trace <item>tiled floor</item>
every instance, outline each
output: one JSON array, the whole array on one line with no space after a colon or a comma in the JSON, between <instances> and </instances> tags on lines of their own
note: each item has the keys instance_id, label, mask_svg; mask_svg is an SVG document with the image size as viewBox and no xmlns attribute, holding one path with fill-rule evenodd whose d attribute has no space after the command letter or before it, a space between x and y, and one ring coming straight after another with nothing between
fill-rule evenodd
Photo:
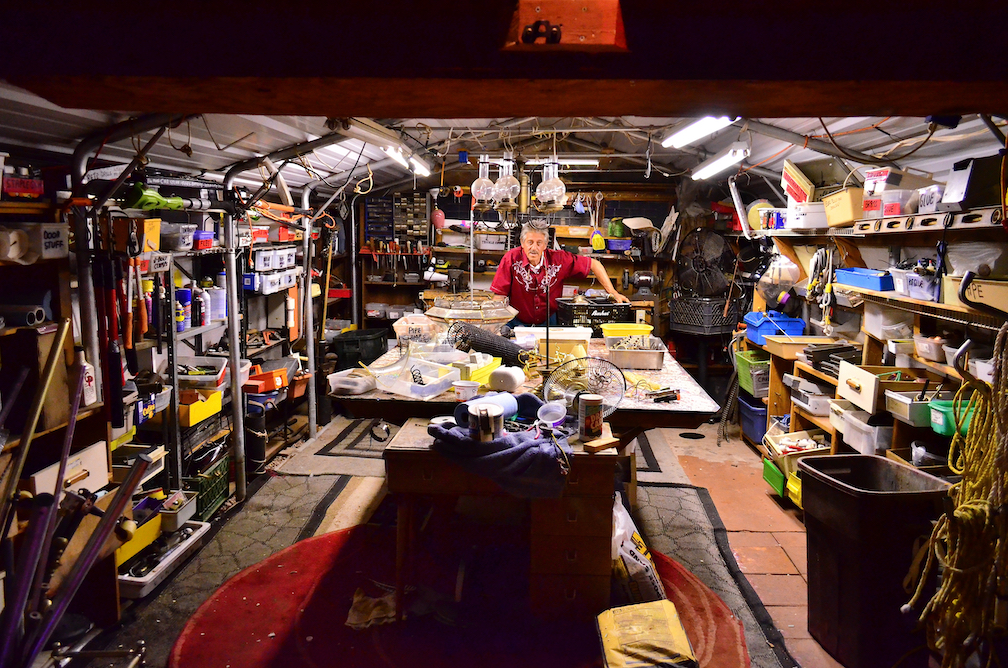
<instances>
[{"instance_id":1,"label":"tiled floor","mask_svg":"<svg viewBox=\"0 0 1008 668\"><path fill-rule=\"evenodd\" d=\"M800 511L774 494L762 479L762 466L758 453L736 438L717 446L711 428L703 428L706 438L699 440L675 439L673 443L682 465L692 483L707 488L729 535L729 542L739 566L763 602L785 640L788 650L803 668L836 668L840 666L809 634L807 628L807 575L806 536Z\"/></svg>"}]
</instances>

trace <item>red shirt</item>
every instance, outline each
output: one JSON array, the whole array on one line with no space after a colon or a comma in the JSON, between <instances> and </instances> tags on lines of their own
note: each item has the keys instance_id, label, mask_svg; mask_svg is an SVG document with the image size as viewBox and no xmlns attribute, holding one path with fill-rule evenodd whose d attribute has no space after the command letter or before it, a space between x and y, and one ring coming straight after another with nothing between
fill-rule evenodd
<instances>
[{"instance_id":1,"label":"red shirt","mask_svg":"<svg viewBox=\"0 0 1008 668\"><path fill-rule=\"evenodd\" d=\"M549 285L550 313L557 311L557 298L562 296L563 283L569 278L586 278L591 271L591 258L583 255L575 255L566 251L546 249L542 263L538 271L534 270L522 248L518 247L508 252L503 256L490 287L496 294L508 296L512 306L518 310L518 319L529 325L544 324L547 318L546 301L546 290Z\"/></svg>"}]
</instances>

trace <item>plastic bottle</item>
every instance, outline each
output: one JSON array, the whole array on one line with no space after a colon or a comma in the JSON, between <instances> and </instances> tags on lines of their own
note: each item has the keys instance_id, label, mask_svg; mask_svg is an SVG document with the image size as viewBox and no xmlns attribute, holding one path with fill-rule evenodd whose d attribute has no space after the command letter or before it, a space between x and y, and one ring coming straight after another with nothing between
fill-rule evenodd
<instances>
[{"instance_id":1,"label":"plastic bottle","mask_svg":"<svg viewBox=\"0 0 1008 668\"><path fill-rule=\"evenodd\" d=\"M84 372L84 378L83 393L81 402L81 406L90 406L98 401L97 389L93 365L87 362L83 346L75 346L76 367Z\"/></svg>"},{"instance_id":2,"label":"plastic bottle","mask_svg":"<svg viewBox=\"0 0 1008 668\"><path fill-rule=\"evenodd\" d=\"M226 277L225 272L222 271L217 274L216 279L216 283L217 287L224 289L226 288Z\"/></svg>"}]
</instances>

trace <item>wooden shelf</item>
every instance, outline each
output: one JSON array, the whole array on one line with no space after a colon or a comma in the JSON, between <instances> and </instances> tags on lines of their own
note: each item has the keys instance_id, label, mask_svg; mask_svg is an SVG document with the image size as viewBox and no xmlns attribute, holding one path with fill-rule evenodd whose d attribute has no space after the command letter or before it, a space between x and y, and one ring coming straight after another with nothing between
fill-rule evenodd
<instances>
[{"instance_id":1,"label":"wooden shelf","mask_svg":"<svg viewBox=\"0 0 1008 668\"><path fill-rule=\"evenodd\" d=\"M95 404L79 411L77 417L78 422L95 415L103 409L103 403L99 402ZM64 423L54 427L40 431L36 431L34 437L37 438L58 431L67 427L68 423ZM12 438L2 447L3 452L17 448L20 443L20 435L16 438Z\"/></svg>"},{"instance_id":2,"label":"wooden shelf","mask_svg":"<svg viewBox=\"0 0 1008 668\"><path fill-rule=\"evenodd\" d=\"M0 214L14 214L18 215L41 214L45 214L51 212L54 206L51 202L2 201L0 204Z\"/></svg>"},{"instance_id":3,"label":"wooden shelf","mask_svg":"<svg viewBox=\"0 0 1008 668\"><path fill-rule=\"evenodd\" d=\"M934 361L928 360L917 355L913 355L912 358L919 364L935 372L956 380L957 381L961 381L962 379L961 375L956 371L954 367Z\"/></svg>"},{"instance_id":4,"label":"wooden shelf","mask_svg":"<svg viewBox=\"0 0 1008 668\"><path fill-rule=\"evenodd\" d=\"M811 414L799 407L793 405L794 412L802 419L815 425L829 434L833 434L835 430L831 424L828 416L816 416Z\"/></svg>"},{"instance_id":5,"label":"wooden shelf","mask_svg":"<svg viewBox=\"0 0 1008 668\"><path fill-rule=\"evenodd\" d=\"M805 363L796 360L794 367L796 371L801 370L818 379L835 386L836 386L839 380Z\"/></svg>"},{"instance_id":6,"label":"wooden shelf","mask_svg":"<svg viewBox=\"0 0 1008 668\"><path fill-rule=\"evenodd\" d=\"M859 294L867 301L888 306L920 315L987 329L996 330L1003 324L1003 320L959 304L947 304L918 300L898 294L892 291L881 292L853 286L834 284L835 291Z\"/></svg>"},{"instance_id":7,"label":"wooden shelf","mask_svg":"<svg viewBox=\"0 0 1008 668\"><path fill-rule=\"evenodd\" d=\"M440 246L432 247L432 253L435 255L440 253L467 255L471 252L468 248L452 247ZM474 249L473 252L476 255L485 255L502 256L508 251L498 250L484 250Z\"/></svg>"},{"instance_id":8,"label":"wooden shelf","mask_svg":"<svg viewBox=\"0 0 1008 668\"><path fill-rule=\"evenodd\" d=\"M414 283L408 283L404 281L392 282L394 281L371 281L365 280L364 285L379 285L399 287L423 288L426 286L426 282Z\"/></svg>"}]
</instances>

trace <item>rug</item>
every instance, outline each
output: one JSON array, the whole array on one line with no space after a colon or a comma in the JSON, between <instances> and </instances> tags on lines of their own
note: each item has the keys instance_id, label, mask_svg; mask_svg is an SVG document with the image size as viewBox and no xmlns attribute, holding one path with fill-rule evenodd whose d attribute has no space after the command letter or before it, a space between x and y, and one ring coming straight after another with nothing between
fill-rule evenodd
<instances>
[{"instance_id":1,"label":"rug","mask_svg":"<svg viewBox=\"0 0 1008 668\"><path fill-rule=\"evenodd\" d=\"M783 638L757 595L737 565L727 540L727 533L707 490L686 484L666 483L638 484L637 495L638 508L634 515L635 522L651 550L662 553L679 562L717 595L728 607L744 628L750 661L754 668L791 668L798 665L787 651Z\"/></svg>"},{"instance_id":2,"label":"rug","mask_svg":"<svg viewBox=\"0 0 1008 668\"><path fill-rule=\"evenodd\" d=\"M527 569L514 567L528 561L528 550L504 539L474 554L470 536L454 529L448 535L429 529L418 568L425 584L414 593L408 620L354 632L344 624L355 589L362 588L371 596L383 594L394 573L394 527L364 525L303 541L243 571L223 585L190 619L170 653L169 668L213 666L276 667L449 666L491 668L520 666L583 667L603 665L594 622L537 622L527 611ZM682 566L664 555L654 554L658 571L679 610L695 651L705 668L734 668L748 665L740 625L723 602ZM459 558L467 564L460 602L449 594L459 587ZM500 540L503 529L497 527L492 537Z\"/></svg>"},{"instance_id":3,"label":"rug","mask_svg":"<svg viewBox=\"0 0 1008 668\"><path fill-rule=\"evenodd\" d=\"M393 423L385 422L389 427L389 437L381 441L373 436L371 428L381 422L379 418L368 419L351 419L336 417L311 440L297 446L292 457L276 470L285 475L319 475L384 476L385 468L381 454L400 428Z\"/></svg>"}]
</instances>

